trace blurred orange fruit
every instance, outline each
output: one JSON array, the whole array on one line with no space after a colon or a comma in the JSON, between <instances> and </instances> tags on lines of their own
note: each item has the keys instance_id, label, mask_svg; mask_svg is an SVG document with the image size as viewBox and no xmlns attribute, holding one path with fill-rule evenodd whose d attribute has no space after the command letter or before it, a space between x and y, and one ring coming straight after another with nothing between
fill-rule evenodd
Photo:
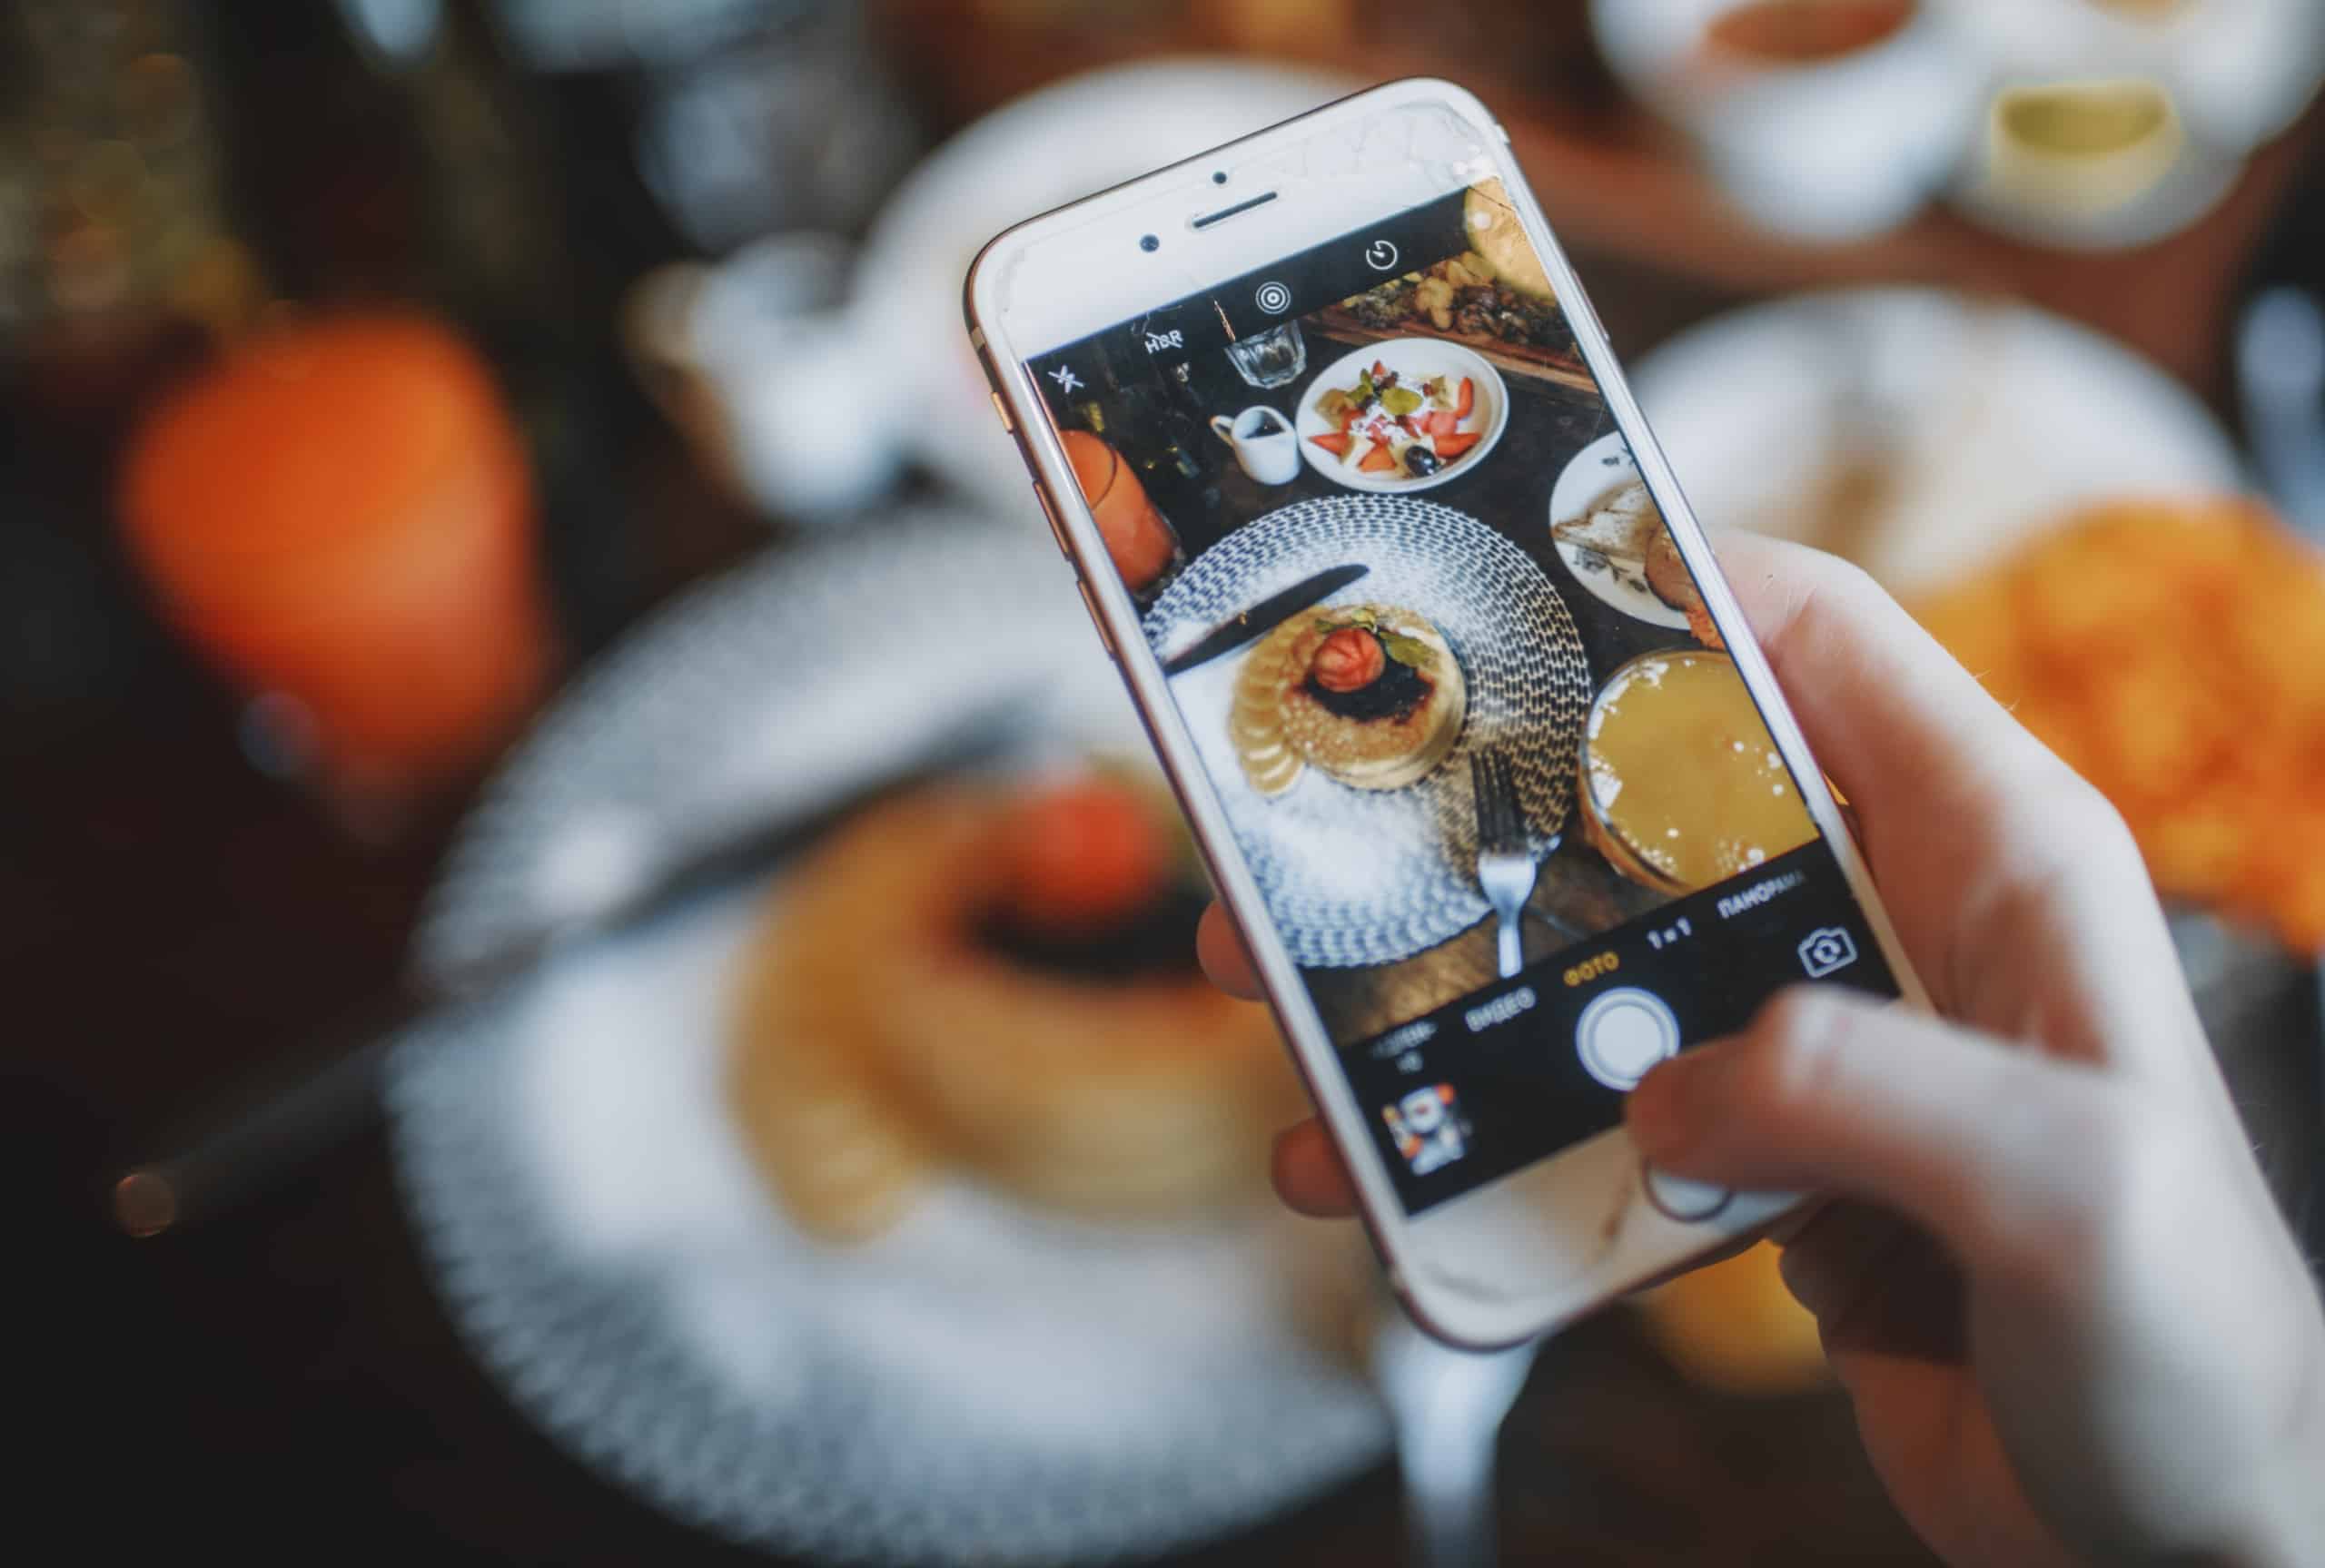
<instances>
[{"instance_id":1,"label":"blurred orange fruit","mask_svg":"<svg viewBox=\"0 0 2325 1568\"><path fill-rule=\"evenodd\" d=\"M535 566L534 502L523 445L486 364L450 330L419 316L375 314L285 327L249 340L154 409L126 452L119 495L128 547L166 618L227 676L248 689L294 697L313 718L328 764L339 781L391 788L471 761L537 696L549 663L549 638Z\"/></svg>"},{"instance_id":2,"label":"blurred orange fruit","mask_svg":"<svg viewBox=\"0 0 2325 1568\"><path fill-rule=\"evenodd\" d=\"M1095 777L1058 785L1014 803L1002 823L999 853L1013 916L1032 929L1061 936L1098 933L1136 913L1165 886L1172 872L1173 848L1168 827L1148 796L1119 782Z\"/></svg>"}]
</instances>

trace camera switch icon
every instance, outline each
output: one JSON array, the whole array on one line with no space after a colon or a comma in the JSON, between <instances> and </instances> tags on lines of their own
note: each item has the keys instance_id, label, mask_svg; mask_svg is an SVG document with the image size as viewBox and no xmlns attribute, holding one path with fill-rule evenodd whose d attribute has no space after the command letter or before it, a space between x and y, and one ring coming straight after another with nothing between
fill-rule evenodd
<instances>
[{"instance_id":1,"label":"camera switch icon","mask_svg":"<svg viewBox=\"0 0 2325 1568\"><path fill-rule=\"evenodd\" d=\"M1814 931L1798 944L1797 952L1804 970L1810 980L1821 979L1855 962L1858 957L1857 948L1850 932L1839 927L1825 927Z\"/></svg>"}]
</instances>

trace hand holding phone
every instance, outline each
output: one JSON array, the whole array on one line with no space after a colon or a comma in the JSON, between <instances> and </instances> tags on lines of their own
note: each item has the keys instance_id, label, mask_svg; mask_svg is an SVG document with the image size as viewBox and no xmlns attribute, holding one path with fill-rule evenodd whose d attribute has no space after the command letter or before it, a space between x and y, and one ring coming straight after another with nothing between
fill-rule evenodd
<instances>
[{"instance_id":1,"label":"hand holding phone","mask_svg":"<svg viewBox=\"0 0 2325 1568\"><path fill-rule=\"evenodd\" d=\"M1817 1321L1876 1470L1920 1535L1953 1563L2051 1562L2065 1541L2086 1561L2300 1561L2325 1540L2310 1480L2325 1464L2325 1325L2290 1234L2275 1210L2200 1030L2140 857L2104 802L2015 723L1863 575L1820 553L1739 534L1721 540L1721 562L1812 743L1863 813L1865 850L1912 958L1943 981L1936 1000L1953 1023L1805 987L1771 1004L1743 1031L1652 1070L1626 1106L1633 1139L1657 1165L1697 1180L1817 1191L1827 1200L1784 1226L1784 1277ZM1309 1122L1278 1141L1275 1183L1291 1207L1321 1217L1350 1212L1355 1196L1326 1135ZM1205 966L1231 991L1255 995L1257 981L1222 910L1204 928ZM2195 1405L2175 1369L2202 1368Z\"/></svg>"},{"instance_id":2,"label":"hand holding phone","mask_svg":"<svg viewBox=\"0 0 2325 1568\"><path fill-rule=\"evenodd\" d=\"M2135 850L2116 817L1857 571L1814 553L1739 537L1723 543L1734 596L1627 391L1601 330L1482 108L1459 90L1426 81L1382 88L1011 232L971 276L971 322L1090 609L1189 812L1234 924L1212 912L1203 957L1227 985L1271 1002L1321 1112L1278 1147L1277 1185L1295 1208L1360 1214L1415 1317L1449 1338L1489 1344L1538 1330L1773 1223L1895 1501L1950 1560L2313 1560L2325 1538L2325 1317L2212 1067ZM1254 394L1301 438L1304 471L1221 459L1240 429L1274 434ZM1823 778L1825 765L1863 809L1867 856L1898 910L1894 930ZM1446 878L1469 878L1468 927L1444 930ZM1909 959L1926 966L1955 1025L1932 1021ZM1106 526L1118 468L1140 474L1134 502ZM1182 440L1214 403L1226 435ZM1809 1209L1754 1188L1831 1193Z\"/></svg>"}]
</instances>

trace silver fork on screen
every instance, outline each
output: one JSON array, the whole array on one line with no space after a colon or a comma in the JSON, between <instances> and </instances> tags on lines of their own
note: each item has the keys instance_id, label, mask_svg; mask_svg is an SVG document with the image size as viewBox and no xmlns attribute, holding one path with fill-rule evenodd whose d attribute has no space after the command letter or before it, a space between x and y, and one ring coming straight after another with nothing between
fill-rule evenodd
<instances>
[{"instance_id":1,"label":"silver fork on screen","mask_svg":"<svg viewBox=\"0 0 2325 1568\"><path fill-rule=\"evenodd\" d=\"M1481 748L1471 754L1471 775L1478 822L1478 873L1480 888L1498 917L1498 971L1502 978L1513 977L1523 969L1523 916L1539 873L1529 843L1513 775L1506 755Z\"/></svg>"}]
</instances>

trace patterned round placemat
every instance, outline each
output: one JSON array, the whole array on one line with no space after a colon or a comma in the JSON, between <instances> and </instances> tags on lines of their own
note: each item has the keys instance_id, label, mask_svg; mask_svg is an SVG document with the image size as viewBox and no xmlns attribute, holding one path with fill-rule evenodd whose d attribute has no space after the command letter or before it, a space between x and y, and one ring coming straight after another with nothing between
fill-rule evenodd
<instances>
[{"instance_id":1,"label":"patterned round placemat","mask_svg":"<svg viewBox=\"0 0 2325 1568\"><path fill-rule=\"evenodd\" d=\"M1488 746L1507 754L1538 859L1562 828L1573 802L1576 755L1593 689L1581 636L1565 603L1525 551L1476 518L1438 504L1397 497L1349 497L1301 501L1261 518L1192 561L1158 599L1143 626L1152 646L1165 658L1260 601L1332 567L1360 562L1370 570L1324 604L1390 604L1422 614L1442 632L1459 662L1468 689L1468 716L1453 752L1419 784L1389 793L1354 790L1310 767L1284 794L1263 798L1245 781L1229 735L1233 681L1242 656L1217 659L1174 678L1171 685L1293 962L1303 967L1356 967L1397 962L1445 942L1490 912L1476 882L1477 823L1469 758Z\"/></svg>"}]
</instances>

